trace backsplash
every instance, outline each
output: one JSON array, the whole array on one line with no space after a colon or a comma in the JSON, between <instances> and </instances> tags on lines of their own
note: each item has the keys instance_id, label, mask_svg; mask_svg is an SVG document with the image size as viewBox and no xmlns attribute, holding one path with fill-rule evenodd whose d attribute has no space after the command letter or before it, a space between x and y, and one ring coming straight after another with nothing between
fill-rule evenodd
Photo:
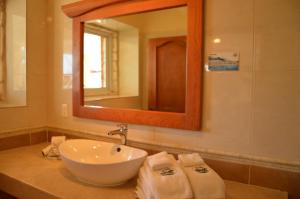
<instances>
[{"instance_id":1,"label":"backsplash","mask_svg":"<svg viewBox=\"0 0 300 199\"><path fill-rule=\"evenodd\" d=\"M166 151L169 153L176 155L182 153L199 152L207 164L217 172L223 179L228 180L235 181L247 184L262 186L289 192L289 198L299 198L300 193L298 188L300 184L300 178L299 165L288 162L280 162L270 159L256 159L253 157L244 157L231 154L226 154L215 151L196 150L192 150L185 148L179 148L164 146L156 144L147 144L136 141L129 140L128 145L146 150L150 155L162 151ZM59 128L45 127L41 128L26 129L4 133L0 137L0 151L3 150L12 149L16 147L25 146L42 143L47 141L50 142L52 136L66 136L67 139L72 139L85 138L110 142L120 144L120 139L106 136L100 136L91 132L82 132Z\"/></svg>"}]
</instances>

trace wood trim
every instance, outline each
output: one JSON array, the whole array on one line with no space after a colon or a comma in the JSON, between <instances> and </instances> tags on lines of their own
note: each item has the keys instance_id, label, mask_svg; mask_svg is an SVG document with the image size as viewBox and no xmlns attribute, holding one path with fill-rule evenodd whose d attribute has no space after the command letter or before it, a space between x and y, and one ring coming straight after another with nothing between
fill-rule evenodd
<instances>
[{"instance_id":1,"label":"wood trim","mask_svg":"<svg viewBox=\"0 0 300 199\"><path fill-rule=\"evenodd\" d=\"M103 6L107 6L111 4L116 3L127 1L129 0L103 0L99 1L91 0L83 0L69 4L61 6L63 11L68 17L76 17L81 15L92 10L103 7Z\"/></svg>"},{"instance_id":2,"label":"wood trim","mask_svg":"<svg viewBox=\"0 0 300 199\"><path fill-rule=\"evenodd\" d=\"M0 37L1 42L0 40L1 45L0 50L0 59L2 67L1 65L0 68L1 72L0 83L0 101L5 101L7 96L7 60L6 56L7 56L6 50L7 52L6 46L7 48L6 41L6 16L6 1L1 1L0 4L0 11L2 14L0 32L1 30Z\"/></svg>"},{"instance_id":3,"label":"wood trim","mask_svg":"<svg viewBox=\"0 0 300 199\"><path fill-rule=\"evenodd\" d=\"M203 76L202 72L203 58L203 14L203 4L202 0L189 0L188 3L188 25L187 48L187 86L186 90L187 94L186 101L186 109L187 114L185 120L187 126L193 126L200 130L201 124L201 119L202 106L201 108L202 100L202 88Z\"/></svg>"},{"instance_id":4,"label":"wood trim","mask_svg":"<svg viewBox=\"0 0 300 199\"><path fill-rule=\"evenodd\" d=\"M83 83L83 67L79 67L83 65L83 38L82 40L83 32L83 25L78 19L74 18L73 21L73 72L72 87L73 107L73 115L76 115L75 116L79 114L78 106L83 106L83 91L82 87ZM76 42L75 38L80 38Z\"/></svg>"},{"instance_id":5,"label":"wood trim","mask_svg":"<svg viewBox=\"0 0 300 199\"><path fill-rule=\"evenodd\" d=\"M63 11L67 16L72 18L77 17L83 15L87 13L91 13L93 16L93 11L95 10L99 10L99 8L106 8L112 5L117 5L123 3L133 2L134 4L136 3L140 3L144 5L143 7L147 8L148 7L147 3L154 4L155 4L160 7L164 4L174 3L179 2L183 5L186 4L186 0L170 0L158 1L154 2L151 0L147 2L149 0L83 0L69 4L63 5L62 8ZM128 9L124 9L132 12L132 7L128 7ZM115 16L114 12L112 13L113 15L111 16Z\"/></svg>"},{"instance_id":6,"label":"wood trim","mask_svg":"<svg viewBox=\"0 0 300 199\"><path fill-rule=\"evenodd\" d=\"M82 22L101 18L107 18L111 17L124 15L136 13L139 13L147 11L152 11L170 8L173 8L187 5L187 0L129 0L122 3L110 4L109 6L105 6L98 9L93 10L85 14L78 16Z\"/></svg>"},{"instance_id":7,"label":"wood trim","mask_svg":"<svg viewBox=\"0 0 300 199\"><path fill-rule=\"evenodd\" d=\"M134 0L130 1L122 1L122 3L110 4L104 7L98 8L80 16L73 18L73 115L79 117L129 123L158 126L172 128L176 128L192 130L200 130L201 124L201 107L202 65L202 0ZM187 5L188 9L188 22L187 45L187 79L186 104L185 113L175 113L139 110L119 108L97 107L88 107L83 105L83 53L83 25L84 21L93 19L110 17L119 15L163 9L181 6ZM89 1L81 1L84 2L91 2Z\"/></svg>"}]
</instances>

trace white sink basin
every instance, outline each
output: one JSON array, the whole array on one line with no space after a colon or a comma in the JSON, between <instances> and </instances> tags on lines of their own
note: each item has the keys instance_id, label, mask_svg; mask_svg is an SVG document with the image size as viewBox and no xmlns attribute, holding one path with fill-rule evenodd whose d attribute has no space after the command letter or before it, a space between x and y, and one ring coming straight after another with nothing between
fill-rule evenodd
<instances>
[{"instance_id":1,"label":"white sink basin","mask_svg":"<svg viewBox=\"0 0 300 199\"><path fill-rule=\"evenodd\" d=\"M71 140L68 140L60 145L59 150L63 161L66 167L81 181L90 184L104 186L115 186L123 183L137 175L139 169L147 155L146 151L127 146L99 141L80 139L75 139Z\"/></svg>"}]
</instances>

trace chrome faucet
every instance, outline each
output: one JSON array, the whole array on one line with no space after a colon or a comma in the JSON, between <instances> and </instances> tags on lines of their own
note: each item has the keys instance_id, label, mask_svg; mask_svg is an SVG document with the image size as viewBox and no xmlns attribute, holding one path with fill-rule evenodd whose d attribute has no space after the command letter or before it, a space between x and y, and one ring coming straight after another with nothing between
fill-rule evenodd
<instances>
[{"instance_id":1,"label":"chrome faucet","mask_svg":"<svg viewBox=\"0 0 300 199\"><path fill-rule=\"evenodd\" d=\"M117 127L118 125L119 129L113 130L108 132L107 134L110 135L116 135L116 134L120 135L121 139L121 144L126 145L127 141L127 139L128 125L126 124L118 124Z\"/></svg>"}]
</instances>

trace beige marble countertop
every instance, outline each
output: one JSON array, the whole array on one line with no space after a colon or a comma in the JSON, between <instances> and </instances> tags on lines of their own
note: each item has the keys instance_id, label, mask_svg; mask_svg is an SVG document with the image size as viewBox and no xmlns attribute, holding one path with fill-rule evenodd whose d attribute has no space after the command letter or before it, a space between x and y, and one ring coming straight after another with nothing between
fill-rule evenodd
<instances>
[{"instance_id":1,"label":"beige marble countertop","mask_svg":"<svg viewBox=\"0 0 300 199\"><path fill-rule=\"evenodd\" d=\"M136 178L130 181L124 185L113 188L102 188L81 183L66 169L61 160L52 160L46 159L42 156L41 151L48 144L44 143L41 144L17 148L0 152L0 189L19 198L36 198L41 199L45 198L50 199L55 198L78 199L98 199L102 198L111 199L125 199L135 198L134 190L136 183ZM226 199L287 199L287 193L275 190L229 181L225 181L226 185Z\"/></svg>"}]
</instances>

